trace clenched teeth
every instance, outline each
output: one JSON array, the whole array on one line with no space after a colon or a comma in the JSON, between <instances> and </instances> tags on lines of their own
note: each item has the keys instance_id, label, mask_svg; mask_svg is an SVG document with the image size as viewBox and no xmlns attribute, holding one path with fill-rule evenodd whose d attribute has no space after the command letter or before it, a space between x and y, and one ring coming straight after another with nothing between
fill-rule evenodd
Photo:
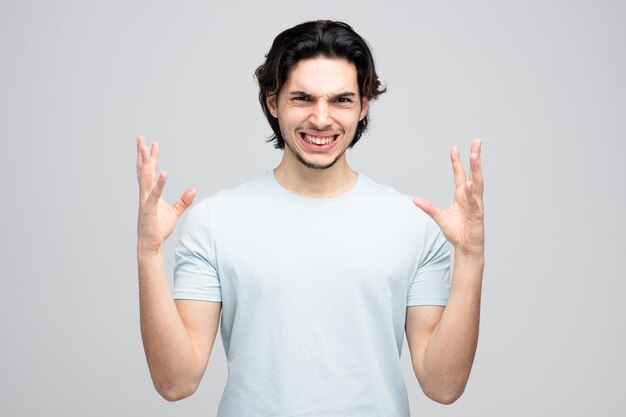
<instances>
[{"instance_id":1,"label":"clenched teeth","mask_svg":"<svg viewBox=\"0 0 626 417\"><path fill-rule=\"evenodd\" d=\"M304 139L306 142L318 145L325 145L330 143L334 141L335 137L336 136L329 137L325 137L321 138L308 135L304 134Z\"/></svg>"}]
</instances>

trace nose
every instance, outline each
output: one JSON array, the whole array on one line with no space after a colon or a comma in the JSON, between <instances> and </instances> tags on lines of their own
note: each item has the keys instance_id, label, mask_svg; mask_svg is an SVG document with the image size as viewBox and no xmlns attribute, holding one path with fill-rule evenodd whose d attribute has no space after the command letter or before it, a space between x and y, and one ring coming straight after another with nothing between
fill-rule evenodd
<instances>
[{"instance_id":1,"label":"nose","mask_svg":"<svg viewBox=\"0 0 626 417\"><path fill-rule=\"evenodd\" d=\"M321 130L325 128L331 124L331 118L329 114L329 108L328 103L324 100L318 100L313 107L310 116L310 122L315 126Z\"/></svg>"}]
</instances>

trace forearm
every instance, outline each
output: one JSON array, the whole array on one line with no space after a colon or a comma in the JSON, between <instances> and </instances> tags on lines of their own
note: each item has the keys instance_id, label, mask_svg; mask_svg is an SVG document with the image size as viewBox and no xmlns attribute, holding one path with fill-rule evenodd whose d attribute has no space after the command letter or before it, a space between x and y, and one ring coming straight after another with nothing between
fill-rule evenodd
<instances>
[{"instance_id":1,"label":"forearm","mask_svg":"<svg viewBox=\"0 0 626 417\"><path fill-rule=\"evenodd\" d=\"M469 256L456 254L454 260L454 267L451 290L448 303L440 320L432 334L423 359L423 371L424 391L442 399L441 402L450 403L456 400L463 392L468 379L475 354L478 340L482 278L484 263L484 256Z\"/></svg>"},{"instance_id":2,"label":"forearm","mask_svg":"<svg viewBox=\"0 0 626 417\"><path fill-rule=\"evenodd\" d=\"M196 357L191 339L178 312L170 291L164 266L162 254L146 253L138 251L138 264L141 332L146 356L152 379L157 390L165 399L172 400L183 398L194 392L201 377L202 367Z\"/></svg>"}]
</instances>

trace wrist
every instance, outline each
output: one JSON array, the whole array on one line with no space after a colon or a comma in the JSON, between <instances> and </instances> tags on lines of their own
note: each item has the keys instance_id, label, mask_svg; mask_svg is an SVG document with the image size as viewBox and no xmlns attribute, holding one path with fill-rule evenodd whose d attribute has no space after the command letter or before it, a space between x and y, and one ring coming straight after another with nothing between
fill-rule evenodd
<instances>
[{"instance_id":1,"label":"wrist","mask_svg":"<svg viewBox=\"0 0 626 417\"><path fill-rule=\"evenodd\" d=\"M471 251L471 252L455 249L454 256L454 264L461 264L470 266L483 267L485 259L484 256L484 252L482 249L478 251Z\"/></svg>"},{"instance_id":2,"label":"wrist","mask_svg":"<svg viewBox=\"0 0 626 417\"><path fill-rule=\"evenodd\" d=\"M484 255L482 252L478 253L470 253L458 251L455 251L453 269L452 286L457 291L464 293L471 294L469 293L479 294L481 288L484 269Z\"/></svg>"},{"instance_id":3,"label":"wrist","mask_svg":"<svg viewBox=\"0 0 626 417\"><path fill-rule=\"evenodd\" d=\"M155 259L162 259L163 256L162 247L157 248L149 247L145 247L138 244L137 249L137 257L138 261L147 260L147 261Z\"/></svg>"}]
</instances>

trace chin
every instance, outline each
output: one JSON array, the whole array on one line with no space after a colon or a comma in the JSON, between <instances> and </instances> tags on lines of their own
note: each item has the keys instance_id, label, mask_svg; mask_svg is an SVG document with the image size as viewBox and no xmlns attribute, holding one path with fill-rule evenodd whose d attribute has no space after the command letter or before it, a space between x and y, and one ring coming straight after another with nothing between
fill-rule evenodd
<instances>
[{"instance_id":1,"label":"chin","mask_svg":"<svg viewBox=\"0 0 626 417\"><path fill-rule=\"evenodd\" d=\"M299 160L302 164L308 168L316 170L322 170L331 168L337 161L340 158L337 158L328 163L319 163L303 160L305 159L299 159Z\"/></svg>"},{"instance_id":2,"label":"chin","mask_svg":"<svg viewBox=\"0 0 626 417\"><path fill-rule=\"evenodd\" d=\"M294 152L290 145L288 145L291 151L295 156L298 161L304 166L311 169L317 170L321 170L328 169L334 166L338 160L342 157L345 152L345 149L334 158L320 161L315 161L308 159L299 152Z\"/></svg>"}]
</instances>

